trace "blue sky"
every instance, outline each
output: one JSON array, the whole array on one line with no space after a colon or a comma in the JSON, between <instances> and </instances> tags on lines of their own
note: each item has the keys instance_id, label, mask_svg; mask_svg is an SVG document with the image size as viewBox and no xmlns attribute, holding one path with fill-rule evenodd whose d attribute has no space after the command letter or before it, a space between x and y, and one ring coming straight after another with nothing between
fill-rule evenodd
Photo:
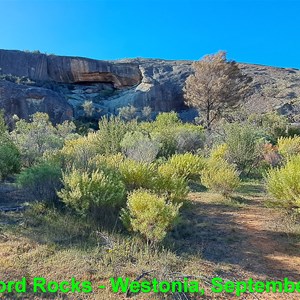
<instances>
[{"instance_id":1,"label":"blue sky","mask_svg":"<svg viewBox=\"0 0 300 300\"><path fill-rule=\"evenodd\" d=\"M275 66L300 68L300 0L284 0L280 1L272 0L210 0L93 0L0 0L0 48L5 49L34 50L61 55L81 56L99 59L113 59L137 57L196 60L207 54L214 53L220 50L226 50L229 58L237 61Z\"/></svg>"}]
</instances>

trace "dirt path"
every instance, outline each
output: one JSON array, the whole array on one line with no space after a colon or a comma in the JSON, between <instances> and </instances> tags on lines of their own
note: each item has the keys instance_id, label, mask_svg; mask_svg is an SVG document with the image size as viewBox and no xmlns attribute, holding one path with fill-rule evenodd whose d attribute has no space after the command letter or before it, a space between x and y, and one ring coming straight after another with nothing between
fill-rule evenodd
<instances>
[{"instance_id":1,"label":"dirt path","mask_svg":"<svg viewBox=\"0 0 300 300\"><path fill-rule=\"evenodd\" d=\"M288 231L282 222L283 216L274 209L265 207L266 197L260 185L246 187L244 192L237 194L238 202L224 202L219 195L210 193L195 193L191 195L194 205L189 211L186 217L190 220L188 225L198 229L186 241L184 248L188 244L191 251L201 248L204 264L199 268L203 274L208 274L212 277L218 276L233 281L250 279L261 280L274 280L283 281L286 276L292 281L300 281L300 250L299 246L300 236ZM246 295L245 299L300 299L299 294L280 294L266 294ZM223 299L235 299L228 295Z\"/></svg>"}]
</instances>

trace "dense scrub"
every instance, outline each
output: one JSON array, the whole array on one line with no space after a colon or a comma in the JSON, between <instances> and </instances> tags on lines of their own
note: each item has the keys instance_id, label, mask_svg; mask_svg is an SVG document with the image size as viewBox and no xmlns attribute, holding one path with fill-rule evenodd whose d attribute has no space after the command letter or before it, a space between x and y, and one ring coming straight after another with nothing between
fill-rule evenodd
<instances>
[{"instance_id":1,"label":"dense scrub","mask_svg":"<svg viewBox=\"0 0 300 300\"><path fill-rule=\"evenodd\" d=\"M9 134L2 117L0 148L0 174L2 179L17 172L17 183L28 191L37 200L53 205L108 228L112 223L107 219L112 219L120 230L126 229L133 234L137 234L152 242L161 242L180 215L191 186L198 184L219 193L228 199L233 196L241 181L250 177L266 178L268 192L285 208L298 206L299 190L297 186L299 170L296 156L299 152L299 137L286 137L286 133L283 129L286 124L280 117L269 115L264 118L251 116L242 120L229 122L220 122L214 133L205 131L201 125L182 122L175 112L159 114L154 121L143 121L122 116L102 118L99 122L99 129L90 131L83 135L76 132L73 122L66 122L60 125L53 126L46 114L38 113L32 116L32 120L28 121L16 119L14 130ZM156 228L150 236L150 229L155 223Z\"/></svg>"}]
</instances>

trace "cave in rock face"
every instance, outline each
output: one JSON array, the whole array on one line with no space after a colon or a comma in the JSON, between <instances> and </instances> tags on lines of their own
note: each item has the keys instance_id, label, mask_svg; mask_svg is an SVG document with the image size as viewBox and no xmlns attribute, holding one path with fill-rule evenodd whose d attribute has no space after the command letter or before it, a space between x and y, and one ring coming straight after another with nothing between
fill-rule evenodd
<instances>
[{"instance_id":1,"label":"cave in rock face","mask_svg":"<svg viewBox=\"0 0 300 300\"><path fill-rule=\"evenodd\" d=\"M79 73L76 78L74 83L83 83L89 85L87 84L100 83L107 83L111 84L117 89L121 89L125 87L130 87L136 85L140 83L140 81L130 78L122 77L112 73L108 72L90 72L88 73Z\"/></svg>"}]
</instances>

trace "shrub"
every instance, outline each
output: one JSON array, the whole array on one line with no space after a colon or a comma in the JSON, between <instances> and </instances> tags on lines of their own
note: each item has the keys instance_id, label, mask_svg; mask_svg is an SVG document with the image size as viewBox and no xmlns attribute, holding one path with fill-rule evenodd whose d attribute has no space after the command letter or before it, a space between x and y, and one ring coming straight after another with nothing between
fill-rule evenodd
<instances>
[{"instance_id":1,"label":"shrub","mask_svg":"<svg viewBox=\"0 0 300 300\"><path fill-rule=\"evenodd\" d=\"M270 113L260 114L253 114L248 117L248 121L253 124L257 127L262 129L266 136L267 140L268 140L272 143L275 144L278 138L282 136L286 136L287 134L288 122L288 118L285 116L279 115L278 113L274 112L268 112Z\"/></svg>"},{"instance_id":2,"label":"shrub","mask_svg":"<svg viewBox=\"0 0 300 300\"><path fill-rule=\"evenodd\" d=\"M84 112L86 116L91 117L93 114L95 110L94 106L92 101L88 101L86 100L82 105Z\"/></svg>"},{"instance_id":3,"label":"shrub","mask_svg":"<svg viewBox=\"0 0 300 300\"><path fill-rule=\"evenodd\" d=\"M83 170L87 170L89 161L92 158L97 154L98 150L97 146L93 138L95 134L91 133L87 136L81 137L75 140L66 140L64 145L60 152L62 157L65 168L69 170L73 168L73 167L77 169Z\"/></svg>"},{"instance_id":4,"label":"shrub","mask_svg":"<svg viewBox=\"0 0 300 300\"><path fill-rule=\"evenodd\" d=\"M225 125L225 138L224 142L228 145L228 161L236 166L243 176L249 175L252 170L259 165L262 158L263 146L262 134L254 127L247 124L235 123Z\"/></svg>"},{"instance_id":5,"label":"shrub","mask_svg":"<svg viewBox=\"0 0 300 300\"><path fill-rule=\"evenodd\" d=\"M103 117L99 122L99 130L94 134L93 139L97 147L99 154L115 154L122 151L120 144L126 133L134 131L137 129L137 121L133 120L129 122L126 122L119 117L112 117L108 119L107 117Z\"/></svg>"},{"instance_id":6,"label":"shrub","mask_svg":"<svg viewBox=\"0 0 300 300\"><path fill-rule=\"evenodd\" d=\"M137 109L133 106L131 105L127 105L129 106L125 106L118 109L119 111L119 117L127 121L129 121L135 118L136 117L136 113Z\"/></svg>"},{"instance_id":7,"label":"shrub","mask_svg":"<svg viewBox=\"0 0 300 300\"><path fill-rule=\"evenodd\" d=\"M130 132L126 133L121 143L122 150L128 158L141 162L146 162L150 163L150 162L154 161L160 149L160 144L156 141L151 139L150 136L139 131L134 132Z\"/></svg>"},{"instance_id":8,"label":"shrub","mask_svg":"<svg viewBox=\"0 0 300 300\"><path fill-rule=\"evenodd\" d=\"M279 154L283 156L286 159L294 155L300 154L300 136L297 136L293 137L280 137L278 140L278 150Z\"/></svg>"},{"instance_id":9,"label":"shrub","mask_svg":"<svg viewBox=\"0 0 300 300\"><path fill-rule=\"evenodd\" d=\"M152 190L161 195L163 195L167 197L167 199L175 203L182 202L186 197L189 191L188 186L186 181L184 177L179 177L175 174L171 172L170 173L170 168L158 168L158 174L157 176L153 178L152 185Z\"/></svg>"},{"instance_id":10,"label":"shrub","mask_svg":"<svg viewBox=\"0 0 300 300\"><path fill-rule=\"evenodd\" d=\"M95 219L99 218L106 210L114 209L124 205L125 199L125 187L120 175L116 171L110 170L97 170L90 173L74 169L69 173L63 173L63 181L64 187L58 194L62 201L80 213L91 217Z\"/></svg>"},{"instance_id":11,"label":"shrub","mask_svg":"<svg viewBox=\"0 0 300 300\"><path fill-rule=\"evenodd\" d=\"M20 153L18 149L11 140L3 135L4 136L0 136L0 180L4 180L5 179L10 175L11 175L20 171L21 165Z\"/></svg>"},{"instance_id":12,"label":"shrub","mask_svg":"<svg viewBox=\"0 0 300 300\"><path fill-rule=\"evenodd\" d=\"M142 115L145 120L148 121L151 119L152 109L152 108L148 106L144 106L146 107L143 107L142 111Z\"/></svg>"},{"instance_id":13,"label":"shrub","mask_svg":"<svg viewBox=\"0 0 300 300\"><path fill-rule=\"evenodd\" d=\"M236 171L235 167L224 160L218 159L210 159L207 164L203 171L201 176L201 180L202 184L208 188L220 193L224 196L227 197L237 188L239 187L240 183L238 172Z\"/></svg>"},{"instance_id":14,"label":"shrub","mask_svg":"<svg viewBox=\"0 0 300 300\"><path fill-rule=\"evenodd\" d=\"M174 155L164 164L160 166L159 167L159 168L161 172L173 174L178 177L182 177L186 179L197 179L200 175L205 165L205 161L203 157L189 153L184 153L186 154L178 154Z\"/></svg>"},{"instance_id":15,"label":"shrub","mask_svg":"<svg viewBox=\"0 0 300 300\"><path fill-rule=\"evenodd\" d=\"M56 192L62 187L61 178L61 170L60 165L48 162L44 162L28 168L21 172L17 177L17 183L25 189L31 195L32 195L35 200L52 202L57 203L57 196Z\"/></svg>"},{"instance_id":16,"label":"shrub","mask_svg":"<svg viewBox=\"0 0 300 300\"><path fill-rule=\"evenodd\" d=\"M158 141L161 145L161 147L158 156L167 158L176 153L183 153L188 151L195 152L203 146L204 139L203 128L204 127L196 125L188 124L183 124L179 118L177 113L173 112L168 113L160 113L154 122L150 123L145 122L140 125L141 128L149 133L152 139Z\"/></svg>"},{"instance_id":17,"label":"shrub","mask_svg":"<svg viewBox=\"0 0 300 300\"><path fill-rule=\"evenodd\" d=\"M140 188L151 189L153 186L153 181L157 175L157 171L154 164L139 162L133 160L125 159L120 165L119 169L123 177L123 181L124 181L128 190L131 190Z\"/></svg>"},{"instance_id":18,"label":"shrub","mask_svg":"<svg viewBox=\"0 0 300 300\"><path fill-rule=\"evenodd\" d=\"M300 208L300 155L290 157L285 165L280 168L276 168L269 170L266 176L266 185L268 193L275 198L274 203L282 207L286 208L290 210L294 208Z\"/></svg>"},{"instance_id":19,"label":"shrub","mask_svg":"<svg viewBox=\"0 0 300 300\"><path fill-rule=\"evenodd\" d=\"M194 153L198 150L202 148L203 148L205 139L203 127L198 125L188 124L183 124L177 128L175 132L176 148L176 152L179 153L183 153L190 152Z\"/></svg>"},{"instance_id":20,"label":"shrub","mask_svg":"<svg viewBox=\"0 0 300 300\"><path fill-rule=\"evenodd\" d=\"M170 200L176 202L180 202L186 197L188 193L188 189L187 184L184 178L178 177L173 173L166 169L162 169L158 168L155 164L150 163L144 163L138 162L131 160L126 159L120 164L119 169L122 175L124 183L125 183L128 190L132 190L142 188L150 190L158 194L166 196Z\"/></svg>"},{"instance_id":21,"label":"shrub","mask_svg":"<svg viewBox=\"0 0 300 300\"><path fill-rule=\"evenodd\" d=\"M227 144L223 143L218 145L213 148L210 154L210 158L214 160L223 159L223 160L227 160L228 156L228 148L229 148Z\"/></svg>"},{"instance_id":22,"label":"shrub","mask_svg":"<svg viewBox=\"0 0 300 300\"><path fill-rule=\"evenodd\" d=\"M22 119L16 122L15 129L11 132L11 136L13 140L19 149L22 157L23 163L26 166L31 166L40 159L43 155L45 151L57 149L63 148L62 147L65 139L71 136L73 139L74 135L73 132L75 128L74 124L71 122L65 122L62 124L55 127L50 121L49 116L45 113L38 112L34 114L33 113L31 122L28 122Z\"/></svg>"},{"instance_id":23,"label":"shrub","mask_svg":"<svg viewBox=\"0 0 300 300\"><path fill-rule=\"evenodd\" d=\"M125 226L133 231L139 233L149 242L155 243L161 241L165 238L167 231L171 229L178 217L181 204L173 204L168 202L166 198L158 196L146 190L137 190L128 195L127 210L122 210L121 218Z\"/></svg>"},{"instance_id":24,"label":"shrub","mask_svg":"<svg viewBox=\"0 0 300 300\"><path fill-rule=\"evenodd\" d=\"M104 167L108 167L114 169L119 169L120 165L124 160L125 158L123 154L119 153L118 154L106 155L102 155L98 154L89 160L89 169L96 170L96 169L100 169Z\"/></svg>"}]
</instances>

